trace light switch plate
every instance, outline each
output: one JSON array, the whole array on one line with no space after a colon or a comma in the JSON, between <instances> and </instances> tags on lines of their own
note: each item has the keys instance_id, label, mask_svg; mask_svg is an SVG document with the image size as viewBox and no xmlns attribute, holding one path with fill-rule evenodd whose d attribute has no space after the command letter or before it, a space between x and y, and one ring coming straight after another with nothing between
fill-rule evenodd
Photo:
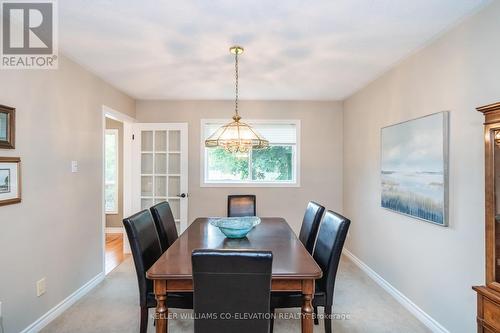
<instances>
[{"instance_id":1,"label":"light switch plate","mask_svg":"<svg viewBox=\"0 0 500 333\"><path fill-rule=\"evenodd\" d=\"M72 173L74 173L78 172L78 161L72 161L71 164L71 169Z\"/></svg>"},{"instance_id":2,"label":"light switch plate","mask_svg":"<svg viewBox=\"0 0 500 333\"><path fill-rule=\"evenodd\" d=\"M36 287L37 297L39 297L43 295L46 291L46 282L45 278L43 278L38 281L37 280Z\"/></svg>"}]
</instances>

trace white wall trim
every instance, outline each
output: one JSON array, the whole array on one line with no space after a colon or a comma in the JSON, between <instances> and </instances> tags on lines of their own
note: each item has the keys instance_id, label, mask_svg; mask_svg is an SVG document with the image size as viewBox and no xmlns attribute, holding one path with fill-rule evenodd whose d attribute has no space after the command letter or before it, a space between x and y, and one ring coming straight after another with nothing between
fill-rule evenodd
<instances>
[{"instance_id":1,"label":"white wall trim","mask_svg":"<svg viewBox=\"0 0 500 333\"><path fill-rule=\"evenodd\" d=\"M451 333L433 318L414 303L402 293L393 286L367 265L348 250L344 248L343 253L357 266L381 287L393 297L428 328L433 332L438 333Z\"/></svg>"},{"instance_id":2,"label":"white wall trim","mask_svg":"<svg viewBox=\"0 0 500 333\"><path fill-rule=\"evenodd\" d=\"M84 296L96 286L103 281L105 276L103 272L102 272L97 275L54 307L47 312L26 328L20 333L35 333L41 330L65 311L76 302Z\"/></svg>"},{"instance_id":3,"label":"white wall trim","mask_svg":"<svg viewBox=\"0 0 500 333\"><path fill-rule=\"evenodd\" d=\"M107 117L115 120L121 122L135 123L136 119L125 114L115 110L108 106L104 105L102 105L102 109L106 116Z\"/></svg>"},{"instance_id":4,"label":"white wall trim","mask_svg":"<svg viewBox=\"0 0 500 333\"><path fill-rule=\"evenodd\" d=\"M124 234L125 232L124 227L105 227L105 233L111 233Z\"/></svg>"}]
</instances>

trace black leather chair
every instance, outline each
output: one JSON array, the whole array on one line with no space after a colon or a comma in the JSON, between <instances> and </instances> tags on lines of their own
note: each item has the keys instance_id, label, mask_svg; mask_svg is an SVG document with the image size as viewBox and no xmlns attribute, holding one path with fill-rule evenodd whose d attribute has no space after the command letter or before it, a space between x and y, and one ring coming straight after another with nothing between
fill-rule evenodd
<instances>
[{"instance_id":1,"label":"black leather chair","mask_svg":"<svg viewBox=\"0 0 500 333\"><path fill-rule=\"evenodd\" d=\"M205 249L192 251L192 266L194 289L194 311L195 315L194 328L194 333L268 333L270 322L270 298L272 267L272 253L268 251L230 250L216 250ZM241 314L259 314L261 318L237 318Z\"/></svg>"},{"instance_id":2,"label":"black leather chair","mask_svg":"<svg viewBox=\"0 0 500 333\"><path fill-rule=\"evenodd\" d=\"M312 201L308 203L304 216L301 228L299 235L299 239L303 244L306 248L309 253L312 254L317 236L318 229L325 209L326 208Z\"/></svg>"},{"instance_id":3,"label":"black leather chair","mask_svg":"<svg viewBox=\"0 0 500 333\"><path fill-rule=\"evenodd\" d=\"M146 272L157 260L162 254L161 248L153 218L148 210L144 210L130 217L124 219L123 222L130 244L135 266L139 288L140 305L141 311L140 332L143 333L147 332L148 316L148 309L156 307L156 302L153 291L153 281L146 279ZM192 293L183 293L173 294L169 293L167 296L168 307L175 308L192 309Z\"/></svg>"},{"instance_id":4,"label":"black leather chair","mask_svg":"<svg viewBox=\"0 0 500 333\"><path fill-rule=\"evenodd\" d=\"M227 216L230 217L255 216L256 216L256 195L228 195L228 199Z\"/></svg>"},{"instance_id":5,"label":"black leather chair","mask_svg":"<svg viewBox=\"0 0 500 333\"><path fill-rule=\"evenodd\" d=\"M178 233L176 228L175 221L169 203L164 201L151 207L150 210L154 220L158 234L162 250L163 253L170 247L178 237Z\"/></svg>"},{"instance_id":6,"label":"black leather chair","mask_svg":"<svg viewBox=\"0 0 500 333\"><path fill-rule=\"evenodd\" d=\"M323 271L323 277L316 281L316 285L315 295L313 300L314 312L317 316L317 306L323 306L325 315L324 320L326 333L331 333L331 317L336 276L341 254L350 223L350 220L337 213L328 210L323 217L319 231L313 256L317 263ZM302 306L302 294L293 292L272 293L271 307L272 311L277 308L290 308ZM315 323L317 326L318 322L316 317Z\"/></svg>"}]
</instances>

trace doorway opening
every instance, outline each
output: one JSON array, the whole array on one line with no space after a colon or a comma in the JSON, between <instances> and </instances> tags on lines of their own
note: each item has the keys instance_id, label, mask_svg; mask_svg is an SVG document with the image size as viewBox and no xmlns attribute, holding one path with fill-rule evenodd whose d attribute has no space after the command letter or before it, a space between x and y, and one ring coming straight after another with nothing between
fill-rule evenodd
<instances>
[{"instance_id":1,"label":"doorway opening","mask_svg":"<svg viewBox=\"0 0 500 333\"><path fill-rule=\"evenodd\" d=\"M134 119L128 116L104 106L103 107L103 215L103 270L106 275L112 271L126 259L130 254L130 247L123 226L122 219L131 214L131 203L130 205L131 189L130 173L131 169L131 137L130 133Z\"/></svg>"}]
</instances>

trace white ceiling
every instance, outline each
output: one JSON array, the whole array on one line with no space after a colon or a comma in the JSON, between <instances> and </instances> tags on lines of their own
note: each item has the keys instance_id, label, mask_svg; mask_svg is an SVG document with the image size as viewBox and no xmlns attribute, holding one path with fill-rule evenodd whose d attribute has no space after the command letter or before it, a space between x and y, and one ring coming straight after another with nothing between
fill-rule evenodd
<instances>
[{"instance_id":1,"label":"white ceiling","mask_svg":"<svg viewBox=\"0 0 500 333\"><path fill-rule=\"evenodd\" d=\"M60 33L60 45L62 52L126 93L138 99L232 99L234 94L234 58L227 52L230 45L238 43L245 47L245 52L240 59L240 95L242 99L311 100L340 100L355 92L399 61L424 45L461 19L491 1L485 0L301 0L274 1L270 0L188 0L174 1L103 0L59 0Z\"/></svg>"}]
</instances>

